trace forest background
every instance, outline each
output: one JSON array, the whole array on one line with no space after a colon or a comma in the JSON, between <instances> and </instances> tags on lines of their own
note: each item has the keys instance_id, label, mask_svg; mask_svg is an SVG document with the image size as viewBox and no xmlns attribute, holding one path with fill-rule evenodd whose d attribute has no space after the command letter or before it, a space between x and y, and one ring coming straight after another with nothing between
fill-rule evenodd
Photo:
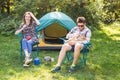
<instances>
[{"instance_id":1,"label":"forest background","mask_svg":"<svg viewBox=\"0 0 120 80\"><path fill-rule=\"evenodd\" d=\"M76 23L76 19L78 16L82 16L86 17L87 21L87 25L89 25L89 27L93 27L95 29L100 29L99 26L101 23L108 24L112 24L114 22L119 22L120 20L120 0L0 0L0 34L5 36L12 35L13 35L16 29L19 25L21 22L22 16L26 11L30 11L34 13L37 18L39 19L44 15L49 12L55 11L59 11L64 13L71 17Z\"/></svg>"}]
</instances>

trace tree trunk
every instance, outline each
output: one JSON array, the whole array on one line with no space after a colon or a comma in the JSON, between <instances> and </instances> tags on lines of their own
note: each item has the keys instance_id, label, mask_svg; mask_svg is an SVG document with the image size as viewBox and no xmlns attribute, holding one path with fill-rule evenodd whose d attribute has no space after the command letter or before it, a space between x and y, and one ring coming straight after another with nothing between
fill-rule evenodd
<instances>
[{"instance_id":1,"label":"tree trunk","mask_svg":"<svg viewBox=\"0 0 120 80\"><path fill-rule=\"evenodd\" d=\"M10 14L10 0L7 0L7 4L6 9L7 9L7 13Z\"/></svg>"}]
</instances>

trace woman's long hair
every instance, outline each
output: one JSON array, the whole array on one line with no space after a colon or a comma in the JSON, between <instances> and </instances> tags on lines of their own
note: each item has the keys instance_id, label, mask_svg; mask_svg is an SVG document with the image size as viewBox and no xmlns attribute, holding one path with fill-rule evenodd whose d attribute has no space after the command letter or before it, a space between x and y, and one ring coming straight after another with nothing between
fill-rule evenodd
<instances>
[{"instance_id":1,"label":"woman's long hair","mask_svg":"<svg viewBox=\"0 0 120 80\"><path fill-rule=\"evenodd\" d=\"M29 26L30 26L32 33L34 31L34 27L33 18L32 19L31 14L30 17L31 17ZM23 16L22 21L22 25L26 24L26 22L25 18L26 14L28 14L30 13L26 12L25 13ZM24 32L26 31L24 30L23 30Z\"/></svg>"}]
</instances>

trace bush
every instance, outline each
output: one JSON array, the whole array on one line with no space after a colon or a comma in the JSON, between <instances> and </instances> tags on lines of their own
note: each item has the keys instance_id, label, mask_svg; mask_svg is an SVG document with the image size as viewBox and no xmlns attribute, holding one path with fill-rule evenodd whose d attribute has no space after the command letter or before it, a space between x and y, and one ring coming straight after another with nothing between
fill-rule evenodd
<instances>
[{"instance_id":1,"label":"bush","mask_svg":"<svg viewBox=\"0 0 120 80\"><path fill-rule=\"evenodd\" d=\"M17 26L18 28L18 26L20 22L17 21L19 20L17 20L13 17L9 15L9 16L5 18L0 21L1 25L0 23L0 34L3 35L7 36L15 34L14 33Z\"/></svg>"}]
</instances>

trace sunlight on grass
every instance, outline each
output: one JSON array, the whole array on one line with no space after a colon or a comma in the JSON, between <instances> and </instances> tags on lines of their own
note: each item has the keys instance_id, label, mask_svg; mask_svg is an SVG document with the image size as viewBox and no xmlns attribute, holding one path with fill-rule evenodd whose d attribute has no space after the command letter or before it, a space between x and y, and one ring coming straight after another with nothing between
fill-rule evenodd
<instances>
[{"instance_id":1,"label":"sunlight on grass","mask_svg":"<svg viewBox=\"0 0 120 80\"><path fill-rule=\"evenodd\" d=\"M105 32L103 33L107 33L105 34L108 35L111 39L116 40L120 40L120 24L114 24L110 25L106 27L102 27L102 30Z\"/></svg>"},{"instance_id":2,"label":"sunlight on grass","mask_svg":"<svg viewBox=\"0 0 120 80\"><path fill-rule=\"evenodd\" d=\"M76 72L72 73L72 74L68 72L69 67L72 62L71 62L67 64L62 64L62 69L60 72L56 73L52 73L49 71L53 68L57 61L59 53L59 51L39 51L39 57L41 61L41 64L37 66L32 62L29 68L24 68L23 65L23 59L20 59L19 56L20 56L19 51L19 44L18 40L15 36L11 36L7 37L1 36L0 39L1 44L0 47L0 60L1 58L0 67L0 80L119 80L120 78L120 55L120 44L119 46L120 40L120 26L118 25L110 25L104 26L106 25L100 25L102 26L101 30L97 30L93 31L92 37L91 40L92 43L90 51L87 57L87 64L81 69L77 68ZM55 61L50 63L45 62L44 59L45 56L49 56L53 57Z\"/></svg>"}]
</instances>

